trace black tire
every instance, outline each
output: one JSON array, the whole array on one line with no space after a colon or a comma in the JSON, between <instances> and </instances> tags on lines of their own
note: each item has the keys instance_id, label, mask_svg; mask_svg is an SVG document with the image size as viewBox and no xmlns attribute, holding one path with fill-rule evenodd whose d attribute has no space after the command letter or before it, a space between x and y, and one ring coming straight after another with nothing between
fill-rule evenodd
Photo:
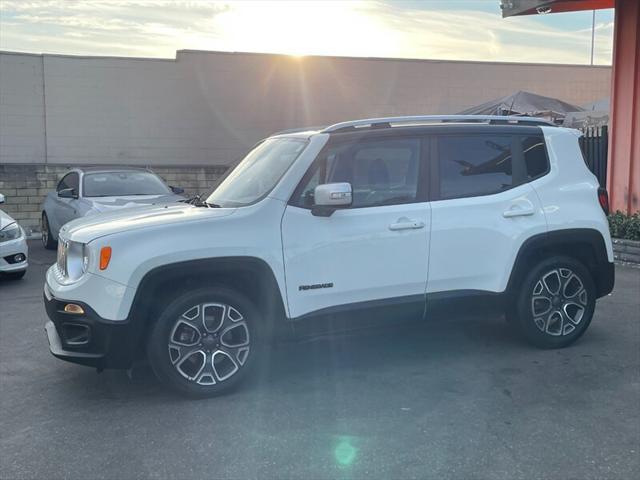
<instances>
[{"instance_id":1,"label":"black tire","mask_svg":"<svg viewBox=\"0 0 640 480\"><path fill-rule=\"evenodd\" d=\"M41 218L41 222L42 242L45 249L51 250L55 250L57 247L57 242L53 238L50 228L48 218L45 212L43 212Z\"/></svg>"},{"instance_id":2,"label":"black tire","mask_svg":"<svg viewBox=\"0 0 640 480\"><path fill-rule=\"evenodd\" d=\"M211 397L226 393L237 387L252 371L263 350L263 325L260 313L251 300L237 291L224 287L210 287L180 294L163 308L153 328L148 342L147 353L152 368L159 380L181 393L195 397ZM239 351L248 348L239 340L240 348L227 348L222 343L223 338L231 328L237 329L240 337L246 334L249 348L246 354ZM177 338L186 343L199 339L195 344L183 347L172 343ZM225 308L217 330L215 326L221 308ZM210 330L205 326L205 312L208 315ZM233 370L232 363L238 368L226 379L228 373ZM189 320L197 305L197 316ZM206 344L205 341L216 341L220 344ZM215 368L215 359L223 360ZM241 315L239 320L232 320L237 314ZM193 334L196 329L200 329L195 338ZM225 363L229 371L222 371ZM221 305L207 305L204 309L203 304L219 304ZM216 383L210 384L212 378ZM192 375L192 380L186 377ZM202 323L197 323L199 318ZM191 336L189 340L184 339Z\"/></svg>"},{"instance_id":3,"label":"black tire","mask_svg":"<svg viewBox=\"0 0 640 480\"><path fill-rule=\"evenodd\" d=\"M24 271L5 273L3 275L4 277L10 280L19 280L23 278L26 273L26 270L22 270Z\"/></svg>"},{"instance_id":4,"label":"black tire","mask_svg":"<svg viewBox=\"0 0 640 480\"><path fill-rule=\"evenodd\" d=\"M549 349L562 348L572 344L585 333L592 319L595 308L596 298L595 286L590 273L584 265L571 257L561 256L554 256L535 265L521 283L516 299L514 316L510 315L512 323L529 343L540 348ZM557 284L559 293L554 294Z\"/></svg>"}]
</instances>

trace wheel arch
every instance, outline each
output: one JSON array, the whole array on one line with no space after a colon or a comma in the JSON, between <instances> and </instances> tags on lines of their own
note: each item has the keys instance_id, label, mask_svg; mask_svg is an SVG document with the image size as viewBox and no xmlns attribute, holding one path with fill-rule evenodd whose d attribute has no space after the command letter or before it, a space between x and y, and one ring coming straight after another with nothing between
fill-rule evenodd
<instances>
[{"instance_id":1,"label":"wheel arch","mask_svg":"<svg viewBox=\"0 0 640 480\"><path fill-rule=\"evenodd\" d=\"M134 325L134 334L139 342L144 341L161 308L181 293L208 285L219 285L234 289L250 298L263 315L269 331L285 323L286 314L283 297L275 276L270 266L262 259L255 257L224 257L192 260L163 265L147 272L140 282L127 319Z\"/></svg>"},{"instance_id":2,"label":"wheel arch","mask_svg":"<svg viewBox=\"0 0 640 480\"><path fill-rule=\"evenodd\" d=\"M581 262L589 271L596 286L597 297L602 297L612 291L614 282L614 266L608 259L605 240L601 232L595 229L581 228L573 229L556 230L534 236L525 241L517 253L507 286L507 293L512 299L530 267L543 259L555 255L561 255L573 258Z\"/></svg>"}]
</instances>

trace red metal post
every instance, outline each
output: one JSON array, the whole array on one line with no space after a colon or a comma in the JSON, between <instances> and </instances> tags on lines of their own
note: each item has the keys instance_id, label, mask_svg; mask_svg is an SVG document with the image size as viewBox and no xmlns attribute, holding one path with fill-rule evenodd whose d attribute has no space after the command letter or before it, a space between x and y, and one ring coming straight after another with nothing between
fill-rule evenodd
<instances>
[{"instance_id":1,"label":"red metal post","mask_svg":"<svg viewBox=\"0 0 640 480\"><path fill-rule=\"evenodd\" d=\"M611 105L608 175L608 188L612 211L618 210L628 213L640 212L640 2L636 0L616 0L615 9L615 21Z\"/></svg>"}]
</instances>

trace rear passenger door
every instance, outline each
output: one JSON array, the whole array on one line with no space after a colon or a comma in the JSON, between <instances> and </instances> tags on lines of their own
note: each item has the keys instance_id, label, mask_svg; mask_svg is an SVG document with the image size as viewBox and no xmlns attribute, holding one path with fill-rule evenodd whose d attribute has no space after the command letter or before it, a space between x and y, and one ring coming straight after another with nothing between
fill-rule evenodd
<instances>
[{"instance_id":1,"label":"rear passenger door","mask_svg":"<svg viewBox=\"0 0 640 480\"><path fill-rule=\"evenodd\" d=\"M514 129L526 128L513 126L500 129L493 127L482 127L486 133L474 133L473 128L466 133L442 134L434 137L432 157L432 223L429 277L427 293L459 291L463 294L473 291L500 292L505 290L512 267L519 248L526 239L547 230L545 216L535 191L528 183L533 177L543 175L549 170L543 135L533 128L533 135L514 134Z\"/></svg>"}]
</instances>

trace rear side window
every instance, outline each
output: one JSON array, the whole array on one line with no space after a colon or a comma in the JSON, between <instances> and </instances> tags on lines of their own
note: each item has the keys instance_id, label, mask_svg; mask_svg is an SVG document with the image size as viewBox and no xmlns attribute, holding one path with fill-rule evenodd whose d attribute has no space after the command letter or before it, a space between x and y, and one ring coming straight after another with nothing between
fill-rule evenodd
<instances>
[{"instance_id":1,"label":"rear side window","mask_svg":"<svg viewBox=\"0 0 640 480\"><path fill-rule=\"evenodd\" d=\"M462 136L455 135L438 137L438 164L440 183L440 198L445 199L484 195L496 193L509 189L513 184L512 157L512 136L499 136L477 135Z\"/></svg>"},{"instance_id":2,"label":"rear side window","mask_svg":"<svg viewBox=\"0 0 640 480\"><path fill-rule=\"evenodd\" d=\"M522 145L526 171L528 180L532 180L546 174L549 168L549 163L545 147L544 137L540 137L532 136L523 138Z\"/></svg>"}]
</instances>

